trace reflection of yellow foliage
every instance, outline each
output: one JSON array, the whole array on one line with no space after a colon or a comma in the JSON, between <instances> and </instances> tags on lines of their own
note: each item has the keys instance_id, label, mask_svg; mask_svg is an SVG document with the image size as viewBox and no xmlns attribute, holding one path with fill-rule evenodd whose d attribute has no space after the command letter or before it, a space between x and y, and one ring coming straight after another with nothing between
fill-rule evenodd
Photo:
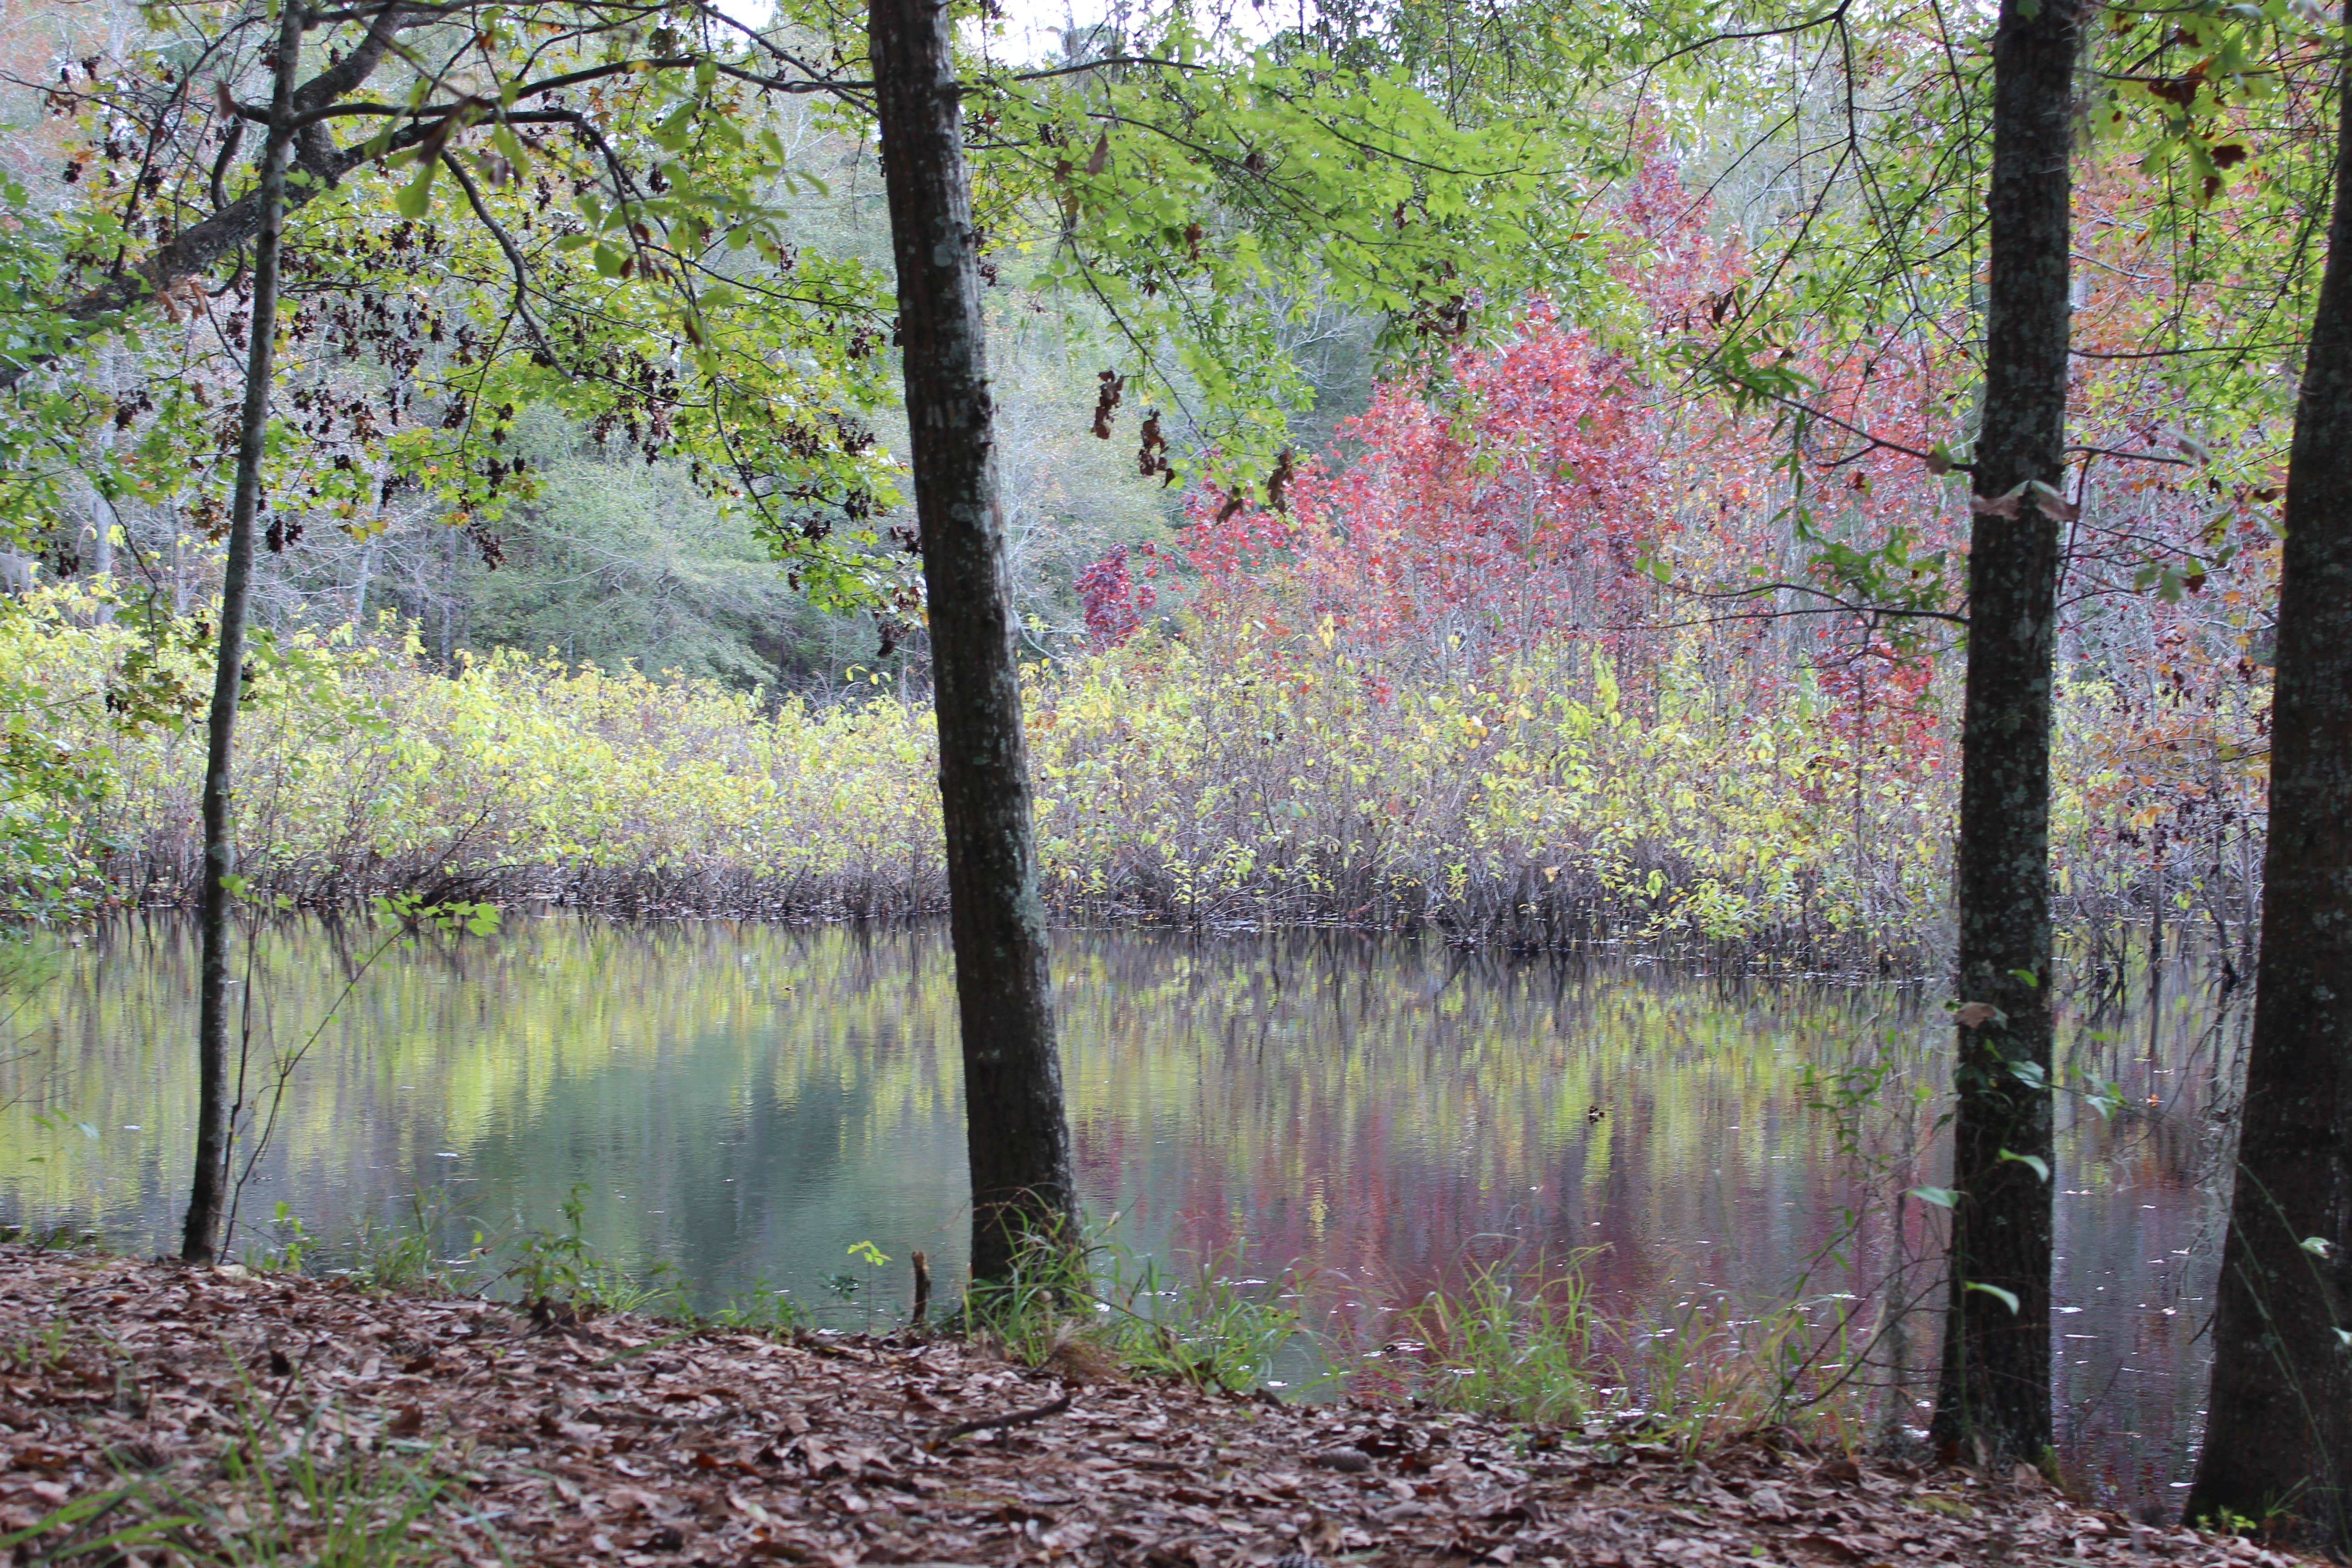
<instances>
[{"instance_id":1,"label":"reflection of yellow foliage","mask_svg":"<svg viewBox=\"0 0 2352 1568\"><path fill-rule=\"evenodd\" d=\"M1864 1131L1898 1166L1886 1193L1928 1179L1936 1159L1891 1131L1904 1087L1941 1082L1949 1016L1917 993L1675 975L1635 965L1468 959L1442 946L1320 934L1202 943L1171 934L1069 935L1055 953L1066 1089L1086 1194L1148 1250L1251 1244L1263 1266L1342 1269L1368 1291L1521 1244L1553 1254L1607 1240L1595 1284L1633 1292L1674 1273L1775 1290L1861 1194L1838 1159L1832 1119L1806 1106L1800 1068L1833 1072L1891 1049L1902 1069ZM709 922L635 927L555 917L518 921L494 937L391 950L343 996L367 933L305 920L266 930L252 971L258 1039L286 1048L333 1015L301 1068L250 1219L283 1197L328 1239L445 1176L483 1221L548 1220L573 1180L591 1183L590 1228L600 1249L627 1262L668 1257L705 1281L839 1272L845 1246L866 1238L895 1259L924 1247L947 1279L960 1265L965 1198L952 972L941 933ZM177 1223L194 1094L192 923L173 917L101 927L15 1021L32 1054L0 1069L0 1218L96 1217L125 1246L154 1245ZM2156 1145L2084 1114L2061 1151L2072 1187L2143 1194L2179 1185L2150 1163ZM2200 1039L2208 1008L2182 987L2162 1023L2168 1063ZM50 1138L32 1120L44 1112L92 1122L101 1138ZM2113 1023L2136 1064L2152 1032L2128 1017Z\"/></svg>"},{"instance_id":2,"label":"reflection of yellow foliage","mask_svg":"<svg viewBox=\"0 0 2352 1568\"><path fill-rule=\"evenodd\" d=\"M1181 1212L1248 1226L1253 1200L1297 1193L1300 1243L1356 1248L1431 1176L1448 1172L1513 1205L1532 1183L1585 1188L1612 1168L1609 1126L1639 1137L1643 1207L1672 1206L1670 1173L1732 1158L1759 1175L1816 1136L1763 1131L1788 1100L1796 1040L1832 1033L1844 1008L1833 993L1767 1004L1697 989L1664 990L1630 972L1594 972L1559 990L1529 971L1463 975L1443 950L1367 953L1278 942L1200 946L1180 939L1118 938L1066 944L1057 959L1071 1114L1082 1152L1132 1165L1133 1194L1101 1195L1163 1224ZM868 1170L961 1144L951 971L940 936L716 923L643 929L556 918L520 921L495 937L389 951L341 997L351 970L374 943L365 934L307 921L266 931L251 973L261 1039L289 1048L330 1014L278 1133L284 1195L299 1210L362 1188L405 1192L410 1168L378 1173L369 1149L463 1151L470 1172L494 1144L565 1170L566 1146L584 1135L614 1155L657 1120L689 1142L795 1106L840 1108L837 1117L797 1128L825 1163ZM65 1108L107 1130L79 1163L0 1169L0 1192L14 1213L123 1210L173 1195L194 1090L192 927L174 918L106 928L36 1003L45 1048L0 1084L0 1147L30 1150L37 1111ZM1582 1110L1598 1100L1616 1108L1606 1128L1588 1129ZM1718 1147L1725 1121L1754 1129Z\"/></svg>"}]
</instances>

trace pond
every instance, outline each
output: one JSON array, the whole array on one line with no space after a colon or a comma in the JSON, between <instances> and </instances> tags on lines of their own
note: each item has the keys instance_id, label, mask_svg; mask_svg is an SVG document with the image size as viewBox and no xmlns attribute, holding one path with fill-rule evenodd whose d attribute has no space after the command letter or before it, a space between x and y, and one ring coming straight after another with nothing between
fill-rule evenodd
<instances>
[{"instance_id":1,"label":"pond","mask_svg":"<svg viewBox=\"0 0 2352 1568\"><path fill-rule=\"evenodd\" d=\"M1088 1214L1133 1253L1253 1279L1302 1280L1310 1321L1407 1300L1491 1264L1519 1271L1578 1261L1597 1305L1622 1320L1664 1322L1696 1306L1728 1314L1802 1295L1876 1323L1890 1271L1934 1251L1939 1213L1894 1194L1944 1179L1935 1127L1949 1031L1940 986L1836 984L1755 966L1671 963L1633 952L1518 957L1334 932L1243 938L1125 931L1063 932L1055 955L1073 1128ZM513 920L496 936L389 946L368 926L299 920L267 928L239 975L259 1085L272 1055L305 1046L277 1128L244 1193L238 1247L257 1245L281 1202L336 1254L364 1224L399 1224L420 1201L444 1215L440 1245L553 1223L576 1185L593 1248L632 1270L670 1264L710 1303L755 1287L783 1289L839 1326L895 1321L914 1248L948 1281L961 1270L967 1215L950 963L942 931L729 923L623 925L553 915ZM2221 1005L2200 965L2173 964L2152 990L2143 965L2122 997L2063 1009L2061 1063L2116 1085L2116 1113L2063 1099L2058 1170L2063 1422L2070 1461L2116 1500L2152 1510L2179 1498L2202 1388L2198 1339L2219 1246L2215 1096L2226 1093L2247 1009ZM194 923L162 916L116 921L60 950L56 976L16 1007L0 1060L0 1221L88 1226L126 1249L170 1250L184 1199L194 1100ZM850 1255L863 1242L893 1260L876 1269Z\"/></svg>"}]
</instances>

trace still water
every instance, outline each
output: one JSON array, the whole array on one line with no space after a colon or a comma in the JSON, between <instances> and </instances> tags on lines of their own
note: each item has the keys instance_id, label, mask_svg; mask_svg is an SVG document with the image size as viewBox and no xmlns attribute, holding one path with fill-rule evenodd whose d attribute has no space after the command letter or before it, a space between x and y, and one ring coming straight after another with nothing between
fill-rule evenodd
<instances>
[{"instance_id":1,"label":"still water","mask_svg":"<svg viewBox=\"0 0 2352 1568\"><path fill-rule=\"evenodd\" d=\"M1307 1283L1310 1313L1409 1299L1488 1263L1526 1268L1578 1256L1600 1305L1626 1318L1665 1318L1693 1303L1851 1299L1865 1322L1904 1258L1933 1256L1938 1213L1893 1195L1945 1179L1935 1131L1948 1032L1939 987L1840 984L1629 955L1515 958L1328 932L1240 940L1123 931L1062 934L1055 963L1077 1158L1089 1214L1140 1255ZM513 921L498 935L388 948L366 927L299 921L265 930L241 974L258 1087L272 1058L302 1049L275 1132L244 1194L243 1247L282 1202L330 1246L429 1201L462 1216L444 1236L551 1223L578 1184L593 1247L633 1269L674 1265L713 1303L753 1286L782 1287L839 1323L889 1321L912 1249L955 1279L968 1224L950 963L942 932L709 923L627 926L553 916ZM2243 1029L2196 966L2173 965L2153 999L2144 970L2102 1008L2074 1000L2062 1015L2062 1064L2116 1084L2118 1114L2062 1100L2059 1292L2064 1434L2075 1467L2121 1500L2154 1509L2179 1496L2200 1393L2199 1336L2219 1245L2215 1115ZM165 918L116 922L60 951L57 973L0 1030L0 1222L93 1226L118 1247L167 1249L184 1195L194 1094L194 925ZM864 1241L894 1261L874 1272L849 1256Z\"/></svg>"}]
</instances>

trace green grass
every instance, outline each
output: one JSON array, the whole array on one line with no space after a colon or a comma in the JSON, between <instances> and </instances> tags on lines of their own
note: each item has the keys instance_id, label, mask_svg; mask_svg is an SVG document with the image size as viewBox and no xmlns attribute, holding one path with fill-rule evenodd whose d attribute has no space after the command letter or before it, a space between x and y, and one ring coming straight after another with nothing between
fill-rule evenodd
<instances>
[{"instance_id":1,"label":"green grass","mask_svg":"<svg viewBox=\"0 0 2352 1568\"><path fill-rule=\"evenodd\" d=\"M268 1450L279 1438L248 1411L241 1437L221 1458L228 1489L227 1500L173 1498L192 1505L196 1522L183 1531L191 1540L200 1532L217 1544L217 1561L243 1568L278 1568L281 1564L320 1568L403 1568L403 1564L446 1562L448 1550L439 1532L452 1522L441 1516L446 1484L432 1475L427 1458L343 1443L331 1451L321 1447L315 1416L274 1461Z\"/></svg>"},{"instance_id":2,"label":"green grass","mask_svg":"<svg viewBox=\"0 0 2352 1568\"><path fill-rule=\"evenodd\" d=\"M1355 1396L1416 1401L1429 1407L1470 1412L1533 1428L1582 1427L1594 1436L1631 1435L1692 1455L1740 1434L1778 1428L1839 1450L1854 1447L1867 1430L1873 1389L1846 1371L1859 1351L1836 1303L1786 1303L1744 1314L1727 1297L1694 1301L1658 1320L1612 1320L1595 1309L1578 1254L1563 1264L1490 1264L1470 1269L1462 1284L1395 1303L1326 1349L1331 1378Z\"/></svg>"},{"instance_id":3,"label":"green grass","mask_svg":"<svg viewBox=\"0 0 2352 1568\"><path fill-rule=\"evenodd\" d=\"M1044 1237L1017 1261L1011 1279L971 1291L960 1313L962 1330L1024 1365L1060 1364L1084 1370L1118 1369L1139 1375L1173 1377L1199 1386L1244 1391L1266 1382L1276 1356L1305 1331L1286 1281L1244 1279L1233 1254L1202 1259L1196 1268L1181 1274L1116 1244L1099 1239L1071 1246Z\"/></svg>"},{"instance_id":4,"label":"green grass","mask_svg":"<svg viewBox=\"0 0 2352 1568\"><path fill-rule=\"evenodd\" d=\"M465 1517L456 1491L434 1473L433 1455L418 1446L361 1443L326 1436L317 1413L292 1433L273 1426L247 1403L242 1406L240 1429L218 1458L217 1479L190 1480L164 1472L129 1475L117 1486L71 1500L20 1530L0 1535L0 1560L29 1563L121 1563L132 1550L160 1554L163 1561L215 1568L399 1568L453 1561L455 1539L466 1535L477 1553L506 1554L481 1521Z\"/></svg>"},{"instance_id":5,"label":"green grass","mask_svg":"<svg viewBox=\"0 0 2352 1568\"><path fill-rule=\"evenodd\" d=\"M1281 1362L1320 1367L1307 1390L1406 1400L1539 1428L1641 1429L1644 1437L1691 1452L1745 1431L1792 1427L1810 1440L1851 1448L1869 1433L1874 1391L1850 1369L1868 1355L1838 1302L1790 1302L1744 1313L1726 1297L1696 1300L1657 1321L1609 1321L1592 1303L1580 1252L1558 1264L1520 1259L1472 1268L1459 1286L1392 1301L1363 1323L1317 1329L1308 1322L1311 1283L1286 1270L1254 1278L1232 1250L1176 1267L1097 1236L1066 1243L1045 1237L1020 1258L1011 1277L933 1311L930 1321L1019 1363L1076 1374L1161 1377L1237 1393L1267 1387ZM500 1238L479 1230L466 1258L436 1259L432 1238L465 1220L441 1194L420 1194L403 1219L368 1229L351 1275L375 1288L499 1293L523 1307L643 1313L686 1328L718 1327L790 1335L810 1331L815 1321L806 1306L763 1281L711 1312L696 1310L688 1279L668 1264L635 1275L598 1255L583 1233L584 1205L576 1189L555 1228L517 1224ZM280 1215L278 1244L255 1260L315 1268L320 1256L297 1221ZM900 1325L877 1305L867 1325L887 1331Z\"/></svg>"},{"instance_id":6,"label":"green grass","mask_svg":"<svg viewBox=\"0 0 2352 1568\"><path fill-rule=\"evenodd\" d=\"M1433 1292L1392 1314L1389 1336L1381 1349L1359 1352L1358 1367L1378 1359L1389 1363L1382 1371L1412 1395L1438 1408L1475 1412L1507 1421L1550 1425L1578 1422L1591 1409L1594 1325L1579 1258L1563 1269L1515 1278L1498 1265L1475 1269L1459 1293Z\"/></svg>"}]
</instances>

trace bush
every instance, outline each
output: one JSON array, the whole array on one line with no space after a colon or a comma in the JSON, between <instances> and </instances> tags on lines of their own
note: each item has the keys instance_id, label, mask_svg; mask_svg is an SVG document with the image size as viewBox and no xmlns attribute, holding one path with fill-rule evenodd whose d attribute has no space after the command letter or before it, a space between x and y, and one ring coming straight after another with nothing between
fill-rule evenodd
<instances>
[{"instance_id":1,"label":"bush","mask_svg":"<svg viewBox=\"0 0 2352 1568\"><path fill-rule=\"evenodd\" d=\"M1948 745L1860 740L1808 681L1762 679L1693 630L1666 659L1632 672L1565 636L1482 664L1371 663L1321 637L1246 626L1141 637L1061 667L1032 667L1028 695L1045 893L1066 914L1220 925L1437 926L1459 936L1545 947L1615 935L1864 952L1937 945L1956 791ZM924 703L877 685L865 702L832 707L506 652L464 660L453 677L425 669L415 635L385 622L373 634L296 635L264 651L241 731L239 868L255 889L310 906L346 904L386 892L561 902L612 911L833 918L919 914L944 907L934 727ZM0 691L43 693L40 735L71 784L18 805L37 827L11 837L5 890L19 915L61 907L60 885L146 903L192 901L198 889L200 724L121 724L108 708L128 681L199 690L203 650L185 630L155 645L41 596L0 624ZM2145 896L2151 861L2117 828L2144 789L2109 756L2098 722L2105 695L2078 683L2063 692L2055 820L2061 887L2074 913L2105 919ZM2250 909L2252 816L2207 814L2238 842L2193 870L2194 842L2176 830L2166 896L2182 910Z\"/></svg>"}]
</instances>

